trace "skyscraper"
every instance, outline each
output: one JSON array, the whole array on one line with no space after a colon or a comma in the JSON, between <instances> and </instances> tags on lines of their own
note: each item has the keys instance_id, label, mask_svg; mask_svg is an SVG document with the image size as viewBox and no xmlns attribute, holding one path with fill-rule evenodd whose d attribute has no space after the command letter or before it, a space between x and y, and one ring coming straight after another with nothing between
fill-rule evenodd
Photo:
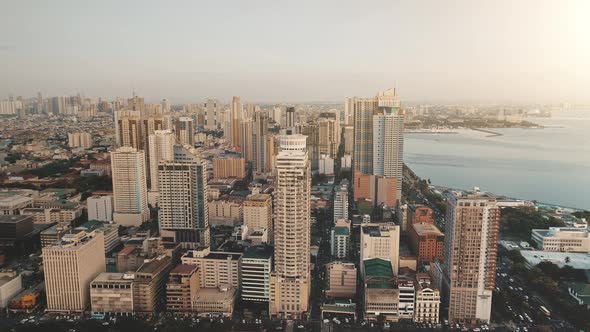
<instances>
[{"instance_id":1,"label":"skyscraper","mask_svg":"<svg viewBox=\"0 0 590 332\"><path fill-rule=\"evenodd\" d=\"M208 194L206 162L198 157L191 147L174 145L174 159L170 161L163 161L158 166L159 200L159 221L160 229L172 232L175 242L184 243L191 247L202 246L209 246L210 240L209 217L207 201Z\"/></svg>"},{"instance_id":2,"label":"skyscraper","mask_svg":"<svg viewBox=\"0 0 590 332\"><path fill-rule=\"evenodd\" d=\"M173 150L175 139L174 134L169 130L158 130L149 136L149 161L150 191L153 192L158 192L159 188L158 183L158 166L161 161L172 160L174 155Z\"/></svg>"},{"instance_id":3,"label":"skyscraper","mask_svg":"<svg viewBox=\"0 0 590 332\"><path fill-rule=\"evenodd\" d=\"M449 309L449 320L454 321L479 322L489 322L491 314L492 296L495 286L497 247L499 228L500 211L495 198L478 191L456 192L447 195L447 211L444 250L444 264L443 268L444 280L443 285Z\"/></svg>"},{"instance_id":4,"label":"skyscraper","mask_svg":"<svg viewBox=\"0 0 590 332\"><path fill-rule=\"evenodd\" d=\"M261 111L257 111L254 116L254 119L252 127L252 152L253 156L252 161L253 167L253 171L259 173L264 173L269 172L268 157L268 118L267 114Z\"/></svg>"},{"instance_id":5,"label":"skyscraper","mask_svg":"<svg viewBox=\"0 0 590 332\"><path fill-rule=\"evenodd\" d=\"M374 98L352 98L347 100L348 109L354 111L354 155L353 159L354 177L354 200L365 199L371 199L374 205L382 203L393 206L401 197L401 188L403 165L403 113L394 88L380 93ZM395 197L388 193L392 191L396 193Z\"/></svg>"},{"instance_id":6,"label":"skyscraper","mask_svg":"<svg viewBox=\"0 0 590 332\"><path fill-rule=\"evenodd\" d=\"M331 158L336 158L338 153L338 149L340 144L340 125L338 121L334 119L321 117L318 121L319 131L319 153L327 155Z\"/></svg>"},{"instance_id":7,"label":"skyscraper","mask_svg":"<svg viewBox=\"0 0 590 332\"><path fill-rule=\"evenodd\" d=\"M242 155L246 162L253 162L253 140L252 123L253 123L251 119L245 119L240 122L240 133L239 131L240 139L240 151Z\"/></svg>"},{"instance_id":8,"label":"skyscraper","mask_svg":"<svg viewBox=\"0 0 590 332\"><path fill-rule=\"evenodd\" d=\"M240 125L243 115L243 106L240 97L234 96L232 100L231 109L231 141L234 148L239 152L241 151L240 130ZM225 136L228 137L228 135Z\"/></svg>"},{"instance_id":9,"label":"skyscraper","mask_svg":"<svg viewBox=\"0 0 590 332\"><path fill-rule=\"evenodd\" d=\"M293 107L287 107L286 112L286 128L288 132L286 133L290 134L294 134L295 132L295 108Z\"/></svg>"},{"instance_id":10,"label":"skyscraper","mask_svg":"<svg viewBox=\"0 0 590 332\"><path fill-rule=\"evenodd\" d=\"M384 109L383 114L378 114L373 117L373 175L383 176L387 178L395 178L397 181L397 199L401 198L403 175L403 137L404 119L403 110L393 107L388 109Z\"/></svg>"},{"instance_id":11,"label":"skyscraper","mask_svg":"<svg viewBox=\"0 0 590 332\"><path fill-rule=\"evenodd\" d=\"M175 127L175 131L177 142L182 145L190 145L192 148L194 145L194 126L193 119L189 117L181 117L177 119Z\"/></svg>"},{"instance_id":12,"label":"skyscraper","mask_svg":"<svg viewBox=\"0 0 590 332\"><path fill-rule=\"evenodd\" d=\"M204 116L205 122L204 126L206 130L217 130L219 127L218 119L217 118L219 110L219 101L215 99L208 99L204 104Z\"/></svg>"},{"instance_id":13,"label":"skyscraper","mask_svg":"<svg viewBox=\"0 0 590 332\"><path fill-rule=\"evenodd\" d=\"M275 218L274 228L275 254L275 270L271 277L270 315L275 317L300 318L308 309L309 302L310 282L309 268L310 246L310 189L311 181L310 166L306 149L306 137L302 135L288 135L279 137L280 151L276 157L275 174L274 210Z\"/></svg>"},{"instance_id":14,"label":"skyscraper","mask_svg":"<svg viewBox=\"0 0 590 332\"><path fill-rule=\"evenodd\" d=\"M114 212L113 216L114 222L126 226L138 226L143 222L149 220L150 215L147 202L147 191L145 161L145 156L143 151L139 151L130 147L122 147L111 153L111 164L114 199Z\"/></svg>"},{"instance_id":15,"label":"skyscraper","mask_svg":"<svg viewBox=\"0 0 590 332\"><path fill-rule=\"evenodd\" d=\"M138 111L133 111L123 110L114 112L115 124L115 133L117 146L121 147L123 146L132 147L138 150L144 150L143 132L142 128L141 113Z\"/></svg>"}]
</instances>

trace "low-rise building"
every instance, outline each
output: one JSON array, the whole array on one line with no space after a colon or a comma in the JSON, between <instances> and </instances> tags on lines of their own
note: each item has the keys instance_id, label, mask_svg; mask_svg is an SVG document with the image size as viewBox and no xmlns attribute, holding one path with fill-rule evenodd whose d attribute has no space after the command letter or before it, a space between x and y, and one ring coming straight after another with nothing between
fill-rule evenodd
<instances>
[{"instance_id":1,"label":"low-rise building","mask_svg":"<svg viewBox=\"0 0 590 332\"><path fill-rule=\"evenodd\" d=\"M134 312L143 313L151 313L159 311L165 307L166 293L166 282L168 278L168 274L172 267L171 257L162 256L145 261L134 274L133 291Z\"/></svg>"},{"instance_id":2,"label":"low-rise building","mask_svg":"<svg viewBox=\"0 0 590 332\"><path fill-rule=\"evenodd\" d=\"M416 295L414 313L414 321L418 323L430 323L437 324L439 320L439 313L441 300L440 296L440 292L431 281L431 277L426 273L418 273L416 277Z\"/></svg>"},{"instance_id":3,"label":"low-rise building","mask_svg":"<svg viewBox=\"0 0 590 332\"><path fill-rule=\"evenodd\" d=\"M4 270L0 272L0 309L3 309L7 307L11 299L16 295L22 290L22 279L20 274L15 271L11 270Z\"/></svg>"},{"instance_id":4,"label":"low-rise building","mask_svg":"<svg viewBox=\"0 0 590 332\"><path fill-rule=\"evenodd\" d=\"M71 228L70 223L61 223L52 226L44 230L40 233L41 246L44 247L52 245L58 242L63 236L69 232Z\"/></svg>"},{"instance_id":5,"label":"low-rise building","mask_svg":"<svg viewBox=\"0 0 590 332\"><path fill-rule=\"evenodd\" d=\"M423 222L417 222L408 226L408 237L409 243L413 251L417 258L418 263L427 262L432 262L436 260L443 260L444 240L444 235L434 224Z\"/></svg>"},{"instance_id":6,"label":"low-rise building","mask_svg":"<svg viewBox=\"0 0 590 332\"><path fill-rule=\"evenodd\" d=\"M215 288L201 288L193 305L194 309L197 313L199 317L232 317L236 297L237 293L237 289L227 285L222 285Z\"/></svg>"},{"instance_id":7,"label":"low-rise building","mask_svg":"<svg viewBox=\"0 0 590 332\"><path fill-rule=\"evenodd\" d=\"M210 247L200 247L195 250L187 251L181 258L182 264L196 265L199 269L200 278L200 288L216 288L222 285L229 285L237 290L240 285L240 268L242 257L242 253L220 252L210 251Z\"/></svg>"},{"instance_id":8,"label":"low-rise building","mask_svg":"<svg viewBox=\"0 0 590 332\"><path fill-rule=\"evenodd\" d=\"M242 258L241 269L241 297L243 301L264 302L268 302L270 298L270 275L272 268L272 261L273 249L271 246L263 245L253 246L247 250Z\"/></svg>"},{"instance_id":9,"label":"low-rise building","mask_svg":"<svg viewBox=\"0 0 590 332\"><path fill-rule=\"evenodd\" d=\"M590 253L590 229L586 228L574 228L552 227L548 229L533 229L531 236L537 247L544 251L563 252L579 252Z\"/></svg>"},{"instance_id":10,"label":"low-rise building","mask_svg":"<svg viewBox=\"0 0 590 332\"><path fill-rule=\"evenodd\" d=\"M385 321L395 322L399 320L399 297L400 291L395 286L395 282L394 275L391 263L386 260L378 258L373 258L361 262L364 266L364 299L365 319L376 321L381 315Z\"/></svg>"},{"instance_id":11,"label":"low-rise building","mask_svg":"<svg viewBox=\"0 0 590 332\"><path fill-rule=\"evenodd\" d=\"M32 234L33 230L33 219L31 216L21 215L0 215L0 247L14 247L18 243L26 238Z\"/></svg>"},{"instance_id":12,"label":"low-rise building","mask_svg":"<svg viewBox=\"0 0 590 332\"><path fill-rule=\"evenodd\" d=\"M199 278L198 267L194 265L181 264L173 268L169 275L168 281L166 285L166 305L168 311L177 312L189 312L193 311L193 303L196 301L199 290L200 283Z\"/></svg>"},{"instance_id":13,"label":"low-rise building","mask_svg":"<svg viewBox=\"0 0 590 332\"><path fill-rule=\"evenodd\" d=\"M24 208L28 207L32 205L33 199L29 197L25 196L18 195L11 192L2 192L0 195L0 215L16 215L20 214L20 210Z\"/></svg>"},{"instance_id":14,"label":"low-rise building","mask_svg":"<svg viewBox=\"0 0 590 332\"><path fill-rule=\"evenodd\" d=\"M357 270L354 263L338 262L332 262L326 265L328 287L326 291L326 296L330 298L345 298L354 299L356 294L357 282Z\"/></svg>"},{"instance_id":15,"label":"low-rise building","mask_svg":"<svg viewBox=\"0 0 590 332\"><path fill-rule=\"evenodd\" d=\"M98 275L90 284L90 298L92 313L97 314L124 315L129 315L133 314L134 308L133 297L133 286L134 274L110 273L105 272Z\"/></svg>"},{"instance_id":16,"label":"low-rise building","mask_svg":"<svg viewBox=\"0 0 590 332\"><path fill-rule=\"evenodd\" d=\"M568 292L571 297L575 300L578 305L583 306L590 310L590 283L570 283L568 286Z\"/></svg>"}]
</instances>

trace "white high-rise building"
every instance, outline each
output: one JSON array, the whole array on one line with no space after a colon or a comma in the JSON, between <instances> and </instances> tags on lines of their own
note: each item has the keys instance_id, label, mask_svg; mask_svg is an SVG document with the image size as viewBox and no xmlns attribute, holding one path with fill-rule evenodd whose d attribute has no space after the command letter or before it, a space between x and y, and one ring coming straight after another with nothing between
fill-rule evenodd
<instances>
[{"instance_id":1,"label":"white high-rise building","mask_svg":"<svg viewBox=\"0 0 590 332\"><path fill-rule=\"evenodd\" d=\"M308 158L306 146L306 136L300 135L279 136L279 144L280 150L276 156L275 171L274 209L275 221L274 225L275 257L275 270L271 278L270 314L274 317L299 318L309 309L310 281L310 194L311 178L310 163Z\"/></svg>"},{"instance_id":2,"label":"white high-rise building","mask_svg":"<svg viewBox=\"0 0 590 332\"><path fill-rule=\"evenodd\" d=\"M173 160L174 155L173 148L175 141L174 134L169 130L156 130L153 135L149 135L149 156L150 172L149 172L151 183L150 191L157 193L159 189L158 180L158 165L163 161Z\"/></svg>"},{"instance_id":3,"label":"white high-rise building","mask_svg":"<svg viewBox=\"0 0 590 332\"><path fill-rule=\"evenodd\" d=\"M348 190L347 185L342 185L335 188L333 208L333 219L335 223L339 219L348 219L348 211L349 203Z\"/></svg>"},{"instance_id":4,"label":"white high-rise building","mask_svg":"<svg viewBox=\"0 0 590 332\"><path fill-rule=\"evenodd\" d=\"M114 199L114 222L126 226L138 226L143 222L148 221L150 217L147 201L145 158L144 152L130 147L122 147L111 153L111 164Z\"/></svg>"},{"instance_id":5,"label":"white high-rise building","mask_svg":"<svg viewBox=\"0 0 590 332\"><path fill-rule=\"evenodd\" d=\"M348 258L350 248L350 244L351 222L346 219L340 219L335 222L335 226L331 232L331 253L333 258L339 259L343 259Z\"/></svg>"},{"instance_id":6,"label":"white high-rise building","mask_svg":"<svg viewBox=\"0 0 590 332\"><path fill-rule=\"evenodd\" d=\"M373 115L373 175L384 176L387 178L395 178L397 181L397 199L401 198L403 175L403 141L404 115L401 109L393 107L384 109L383 114Z\"/></svg>"},{"instance_id":7,"label":"white high-rise building","mask_svg":"<svg viewBox=\"0 0 590 332\"><path fill-rule=\"evenodd\" d=\"M93 196L88 198L87 200L88 220L95 220L109 222L113 221L113 196L108 195L106 196Z\"/></svg>"},{"instance_id":8,"label":"white high-rise building","mask_svg":"<svg viewBox=\"0 0 590 332\"><path fill-rule=\"evenodd\" d=\"M369 223L361 225L361 231L360 256L361 262L370 259L377 258L385 260L390 262L394 274L398 275L399 262L400 227L398 225L383 223ZM361 272L364 278L365 273L364 268L364 264L361 263Z\"/></svg>"},{"instance_id":9,"label":"white high-rise building","mask_svg":"<svg viewBox=\"0 0 590 332\"><path fill-rule=\"evenodd\" d=\"M444 277L443 288L447 296L450 321L481 322L489 322L491 317L492 297L495 286L497 247L499 232L500 211L495 198L477 190L468 192L455 192L447 196L447 214L445 228L444 261L443 273Z\"/></svg>"},{"instance_id":10,"label":"white high-rise building","mask_svg":"<svg viewBox=\"0 0 590 332\"><path fill-rule=\"evenodd\" d=\"M173 232L175 242L189 244L193 246L209 246L210 236L208 202L207 169L206 162L198 157L189 147L174 145L174 159L170 161L163 161L158 166L159 198L159 221L160 229Z\"/></svg>"}]
</instances>

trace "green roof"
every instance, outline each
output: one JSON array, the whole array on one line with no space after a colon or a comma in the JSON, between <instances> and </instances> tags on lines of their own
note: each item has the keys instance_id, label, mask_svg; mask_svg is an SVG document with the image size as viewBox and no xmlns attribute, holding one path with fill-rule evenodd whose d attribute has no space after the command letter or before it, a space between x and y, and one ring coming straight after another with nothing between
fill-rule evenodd
<instances>
[{"instance_id":1,"label":"green roof","mask_svg":"<svg viewBox=\"0 0 590 332\"><path fill-rule=\"evenodd\" d=\"M337 236L346 236L350 235L350 231L348 227L336 226L338 227L334 227L334 234Z\"/></svg>"},{"instance_id":2,"label":"green roof","mask_svg":"<svg viewBox=\"0 0 590 332\"><path fill-rule=\"evenodd\" d=\"M366 260L363 262L364 266L365 274L372 277L386 277L390 278L393 277L393 271L390 262L386 260L378 258L374 258L372 259Z\"/></svg>"},{"instance_id":3,"label":"green roof","mask_svg":"<svg viewBox=\"0 0 590 332\"><path fill-rule=\"evenodd\" d=\"M588 283L571 283L567 285L573 292L577 294L577 298L581 301L586 305L590 305L590 284Z\"/></svg>"},{"instance_id":4,"label":"green roof","mask_svg":"<svg viewBox=\"0 0 590 332\"><path fill-rule=\"evenodd\" d=\"M273 254L273 248L272 246L264 245L260 245L256 246L253 246L247 249L245 253L244 254L243 258L260 259L266 259L266 260L271 258Z\"/></svg>"}]
</instances>

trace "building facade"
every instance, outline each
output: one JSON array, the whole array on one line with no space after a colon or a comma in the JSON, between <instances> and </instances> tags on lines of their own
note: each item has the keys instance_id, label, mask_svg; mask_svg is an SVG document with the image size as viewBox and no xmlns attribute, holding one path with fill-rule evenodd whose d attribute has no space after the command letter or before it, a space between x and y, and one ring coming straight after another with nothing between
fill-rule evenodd
<instances>
[{"instance_id":1,"label":"building facade","mask_svg":"<svg viewBox=\"0 0 590 332\"><path fill-rule=\"evenodd\" d=\"M310 215L311 173L306 147L306 137L302 135L286 135L279 137L280 150L276 158L275 172L274 211L275 219L274 230L275 256L275 270L271 278L271 298L269 311L271 316L299 318L308 311L310 286Z\"/></svg>"},{"instance_id":2,"label":"building facade","mask_svg":"<svg viewBox=\"0 0 590 332\"><path fill-rule=\"evenodd\" d=\"M489 322L491 317L492 294L495 287L496 265L500 212L495 198L478 191L469 192L455 192L447 196L447 210L444 253L444 284L448 301L450 321L481 322Z\"/></svg>"},{"instance_id":3,"label":"building facade","mask_svg":"<svg viewBox=\"0 0 590 332\"><path fill-rule=\"evenodd\" d=\"M139 151L130 147L121 147L115 151L111 152L112 176L114 199L114 209L113 218L114 222L126 226L138 226L142 223L149 220L150 216L147 201L147 190L145 160L145 155L143 151Z\"/></svg>"},{"instance_id":4,"label":"building facade","mask_svg":"<svg viewBox=\"0 0 590 332\"><path fill-rule=\"evenodd\" d=\"M90 303L90 285L92 280L106 270L106 265L104 251L104 241L103 234L99 232L88 233L80 231L65 235L60 243L42 249L47 302L47 310L63 312L83 312Z\"/></svg>"}]
</instances>

